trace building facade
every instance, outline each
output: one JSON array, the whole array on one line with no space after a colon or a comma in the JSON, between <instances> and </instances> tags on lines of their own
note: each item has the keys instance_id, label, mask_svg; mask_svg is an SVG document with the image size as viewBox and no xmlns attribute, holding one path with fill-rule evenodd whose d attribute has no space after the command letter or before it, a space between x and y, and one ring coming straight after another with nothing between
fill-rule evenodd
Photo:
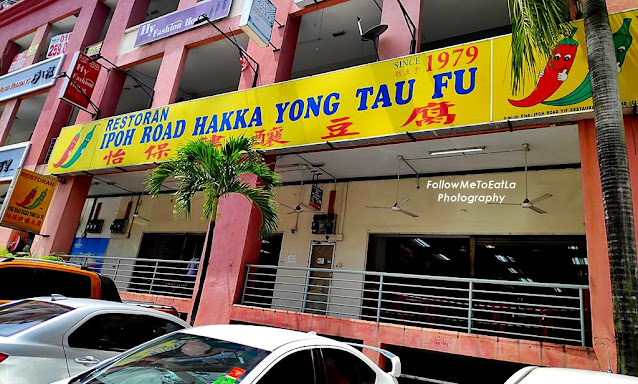
<instances>
[{"instance_id":1,"label":"building facade","mask_svg":"<svg viewBox=\"0 0 638 384\"><path fill-rule=\"evenodd\" d=\"M83 0L21 0L0 10L0 154L17 146L24 149L23 167L44 174L54 174L59 182L39 236L0 228L0 243L9 244L18 236L27 237L33 254L63 254L114 277L125 297L174 305L188 317L196 306L195 324L252 323L309 331L392 350L402 356L407 375L465 383L477 372L499 371L505 375L525 364L615 371L614 325L603 207L590 96L570 94L588 76L578 2L569 2L576 31L558 49L565 64L562 81L548 68L519 95L511 95L508 67L509 2L505 0L451 1L389 0L270 0L276 11L269 44L261 44L241 28L245 0ZM157 199L144 194L144 180L149 169L170 156L182 139L201 136L214 141L243 132L256 138L268 162L281 174L284 185L277 193L281 222L278 232L259 240L260 211L240 195L223 198L212 237L210 263L201 264L209 224L198 219L204 197L195 195L192 218L173 217L171 193L178 183L170 179ZM631 35L636 29L635 0L608 1L613 33L623 38L620 78L633 190L637 191L634 104L638 97L628 84L637 73ZM69 73L73 55L92 46L93 61L101 66L91 97L92 105L83 110L60 99L63 80L57 74ZM55 67L37 88L30 71L40 71ZM212 23L196 21L201 14L208 14ZM11 181L0 185L5 196ZM455 370L460 363L474 370ZM248 53L242 59L236 44ZM26 73L32 84L20 83Z\"/></svg>"}]
</instances>

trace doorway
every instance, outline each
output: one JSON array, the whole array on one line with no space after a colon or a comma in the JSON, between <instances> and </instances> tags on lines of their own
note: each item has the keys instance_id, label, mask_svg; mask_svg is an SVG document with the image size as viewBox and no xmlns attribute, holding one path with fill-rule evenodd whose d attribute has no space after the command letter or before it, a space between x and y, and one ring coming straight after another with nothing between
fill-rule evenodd
<instances>
[{"instance_id":1,"label":"doorway","mask_svg":"<svg viewBox=\"0 0 638 384\"><path fill-rule=\"evenodd\" d=\"M335 245L334 243L326 242L312 242L311 247L309 265L310 268L328 270L323 271L313 270L308 273L307 278L306 292L304 300L304 309L305 313L321 314L325 315L327 310L330 285L330 280L333 272L328 271L332 269Z\"/></svg>"}]
</instances>

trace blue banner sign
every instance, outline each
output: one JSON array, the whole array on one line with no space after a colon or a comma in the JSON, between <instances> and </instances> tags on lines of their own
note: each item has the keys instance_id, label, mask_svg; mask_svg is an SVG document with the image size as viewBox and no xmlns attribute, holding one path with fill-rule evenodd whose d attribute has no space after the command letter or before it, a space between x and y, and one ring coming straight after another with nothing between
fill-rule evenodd
<instances>
[{"instance_id":1,"label":"blue banner sign","mask_svg":"<svg viewBox=\"0 0 638 384\"><path fill-rule=\"evenodd\" d=\"M29 142L26 142L0 147L0 182L9 181L13 180L16 173L22 166L26 158L29 147Z\"/></svg>"}]
</instances>

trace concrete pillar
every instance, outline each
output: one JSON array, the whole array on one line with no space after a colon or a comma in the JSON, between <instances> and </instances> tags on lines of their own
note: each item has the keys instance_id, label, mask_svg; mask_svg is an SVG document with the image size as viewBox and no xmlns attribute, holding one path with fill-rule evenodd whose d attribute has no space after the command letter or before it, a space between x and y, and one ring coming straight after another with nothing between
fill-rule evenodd
<instances>
[{"instance_id":1,"label":"concrete pillar","mask_svg":"<svg viewBox=\"0 0 638 384\"><path fill-rule=\"evenodd\" d=\"M0 117L0 146L4 145L6 141L20 106L20 99L14 98L6 103L3 111Z\"/></svg>"},{"instance_id":2,"label":"concrete pillar","mask_svg":"<svg viewBox=\"0 0 638 384\"><path fill-rule=\"evenodd\" d=\"M52 204L43 225L42 234L50 237L36 236L31 251L40 254L46 254L52 252L69 252L70 250L86 195L91 181L90 177L83 176L72 178L66 185L60 185L54 194ZM48 150L51 139L58 136L60 129L67 125L72 106L59 100L58 96L62 82L58 82L50 90L35 128L31 141L31 147L25 163L25 167L32 170L43 162ZM67 47L69 54L97 41L100 36L109 12L108 6L98 0L87 0L81 10L70 41ZM17 232L7 228L0 228L0 244L6 245L14 238ZM36 36L45 39L48 34L48 26L44 26L37 29ZM70 60L65 60L62 71L67 71ZM63 192L71 187L72 192Z\"/></svg>"},{"instance_id":3,"label":"concrete pillar","mask_svg":"<svg viewBox=\"0 0 638 384\"><path fill-rule=\"evenodd\" d=\"M288 80L291 78L291 74L295 53L299 31L301 17L294 17L288 14L291 4L291 0L272 1L277 7L276 19L284 26L280 28L276 23L272 31L271 40L274 46L281 49L275 52L271 46L264 48L259 47L254 41L250 40L247 47L248 54L252 57L260 64L258 82L258 86L271 84ZM240 90L252 87L253 77L252 69L248 69L242 73L239 86Z\"/></svg>"},{"instance_id":4,"label":"concrete pillar","mask_svg":"<svg viewBox=\"0 0 638 384\"><path fill-rule=\"evenodd\" d=\"M616 371L616 355L610 273L602 192L596 145L596 138L594 120L579 121L579 133L584 211L589 273L591 320L593 345L595 353L601 368L606 369L611 362L612 371Z\"/></svg>"},{"instance_id":5,"label":"concrete pillar","mask_svg":"<svg viewBox=\"0 0 638 384\"><path fill-rule=\"evenodd\" d=\"M240 301L246 270L245 264L258 263L261 243L257 237L261 223L261 214L258 208L244 196L232 195L220 200L217 220L213 232L213 238L209 263L207 269L200 266L198 279L205 278L195 321L195 325L229 323L231 305ZM275 47L282 47L281 51L273 52L271 47L261 48L251 41L248 45L247 51L260 65L259 86L290 79L291 70L299 28L300 18L288 17L288 11L292 4L292 0L276 0L272 2L278 7L277 19L286 26L282 28L274 27L272 40ZM250 70L243 73L239 86L239 90L249 88L252 84L252 74ZM258 179L255 175L248 175L244 181L257 186ZM268 159L268 163L274 164L274 159ZM196 287L194 298L198 293ZM202 276L204 268L207 272Z\"/></svg>"},{"instance_id":6,"label":"concrete pillar","mask_svg":"<svg viewBox=\"0 0 638 384\"><path fill-rule=\"evenodd\" d=\"M37 123L31 141L31 148L25 164L33 168L43 162L48 150L51 139L58 136L61 128L67 125L71 109L69 104L60 100L58 96L63 82L58 82L49 89L48 95ZM70 41L67 47L70 56L76 51L80 50L89 45L97 42L100 36L110 9L102 2L98 0L86 0L81 10ZM65 60L62 68L62 72L67 71L71 60Z\"/></svg>"},{"instance_id":7,"label":"concrete pillar","mask_svg":"<svg viewBox=\"0 0 638 384\"><path fill-rule=\"evenodd\" d=\"M385 24L389 27L379 38L379 56L380 60L389 59L404 56L410 54L410 45L412 37L398 2L395 0L385 0L383 4L381 19L381 24ZM423 4L423 0L413 0L407 1L403 0L402 3L412 21L416 27L415 38L416 36L416 52L419 52L420 38L421 11Z\"/></svg>"},{"instance_id":8,"label":"concrete pillar","mask_svg":"<svg viewBox=\"0 0 638 384\"><path fill-rule=\"evenodd\" d=\"M152 106L153 108L167 105L173 103L176 98L184 69L185 63L187 58L188 50L181 42L173 40L168 43L160 66L154 88L154 96Z\"/></svg>"},{"instance_id":9,"label":"concrete pillar","mask_svg":"<svg viewBox=\"0 0 638 384\"><path fill-rule=\"evenodd\" d=\"M144 21L150 0L119 0L113 13L113 15L101 49L101 55L110 61L115 62L124 32L128 28L139 24ZM108 71L102 69L92 96L92 101L97 105L101 112L100 118L107 117L114 115L126 78L126 74L122 71L115 69ZM74 124L81 124L93 120L92 116L88 113L80 111ZM112 66L102 60L97 61L108 68Z\"/></svg>"},{"instance_id":10,"label":"concrete pillar","mask_svg":"<svg viewBox=\"0 0 638 384\"><path fill-rule=\"evenodd\" d=\"M32 245L31 252L36 255L48 255L54 253L67 253L71 250L72 245L88 191L91 185L92 178L89 176L66 177L66 183L62 184L58 184L41 231L41 235L36 236ZM58 202L68 202L68 204L61 204Z\"/></svg>"},{"instance_id":11,"label":"concrete pillar","mask_svg":"<svg viewBox=\"0 0 638 384\"><path fill-rule=\"evenodd\" d=\"M34 64L38 59L42 51L47 49L46 43L48 35L49 34L51 25L48 23L46 23L37 28L32 41L30 47L33 47L33 53L31 56L27 56L25 60L24 67Z\"/></svg>"},{"instance_id":12,"label":"concrete pillar","mask_svg":"<svg viewBox=\"0 0 638 384\"><path fill-rule=\"evenodd\" d=\"M8 40L2 45L0 45L0 76L6 74L11 64L13 57L20 52L20 46L12 41Z\"/></svg>"},{"instance_id":13,"label":"concrete pillar","mask_svg":"<svg viewBox=\"0 0 638 384\"><path fill-rule=\"evenodd\" d=\"M198 0L180 0L179 3L177 10L181 10L186 9L192 7L197 4Z\"/></svg>"}]
</instances>

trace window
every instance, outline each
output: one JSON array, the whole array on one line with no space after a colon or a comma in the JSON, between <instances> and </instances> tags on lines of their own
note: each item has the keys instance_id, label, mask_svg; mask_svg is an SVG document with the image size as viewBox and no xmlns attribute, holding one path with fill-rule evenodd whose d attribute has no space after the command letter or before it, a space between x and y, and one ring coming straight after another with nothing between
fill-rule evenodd
<instances>
[{"instance_id":1,"label":"window","mask_svg":"<svg viewBox=\"0 0 638 384\"><path fill-rule=\"evenodd\" d=\"M130 314L118 314L112 313L95 316L91 318L72 333L69 337L68 342L70 347L114 351L124 351L147 341L174 331L184 328L167 320L146 315Z\"/></svg>"},{"instance_id":2,"label":"window","mask_svg":"<svg viewBox=\"0 0 638 384\"><path fill-rule=\"evenodd\" d=\"M268 370L264 376L257 382L260 384L279 384L287 378L294 378L294 382L308 384L317 384L315 372L315 368L313 356L311 350L303 350L292 354L285 357Z\"/></svg>"},{"instance_id":3,"label":"window","mask_svg":"<svg viewBox=\"0 0 638 384\"><path fill-rule=\"evenodd\" d=\"M24 267L12 267L8 267L0 268L0 299L5 300L13 300L37 296L34 284L35 269Z\"/></svg>"},{"instance_id":4,"label":"window","mask_svg":"<svg viewBox=\"0 0 638 384\"><path fill-rule=\"evenodd\" d=\"M321 350L323 359L326 377L326 383L335 384L374 384L376 379L376 373L366 363L356 356L351 353L342 350L325 348Z\"/></svg>"},{"instance_id":5,"label":"window","mask_svg":"<svg viewBox=\"0 0 638 384\"><path fill-rule=\"evenodd\" d=\"M72 309L62 305L46 302L36 301L31 300L8 304L0 308L0 336L11 336L35 326L67 312Z\"/></svg>"},{"instance_id":6,"label":"window","mask_svg":"<svg viewBox=\"0 0 638 384\"><path fill-rule=\"evenodd\" d=\"M123 355L111 363L99 369L81 381L83 384L114 383L180 383L199 384L240 382L245 376L267 356L270 352L248 346L206 337L181 333L176 333L160 338L144 348L137 348ZM279 376L275 382L279 384L285 376ZM303 384L307 381L298 381Z\"/></svg>"},{"instance_id":7,"label":"window","mask_svg":"<svg viewBox=\"0 0 638 384\"><path fill-rule=\"evenodd\" d=\"M54 293L61 294L70 297L91 298L91 280L89 276L70 272L26 267L13 267L9 266L0 269L0 300L14 300L40 296L48 296Z\"/></svg>"}]
</instances>

